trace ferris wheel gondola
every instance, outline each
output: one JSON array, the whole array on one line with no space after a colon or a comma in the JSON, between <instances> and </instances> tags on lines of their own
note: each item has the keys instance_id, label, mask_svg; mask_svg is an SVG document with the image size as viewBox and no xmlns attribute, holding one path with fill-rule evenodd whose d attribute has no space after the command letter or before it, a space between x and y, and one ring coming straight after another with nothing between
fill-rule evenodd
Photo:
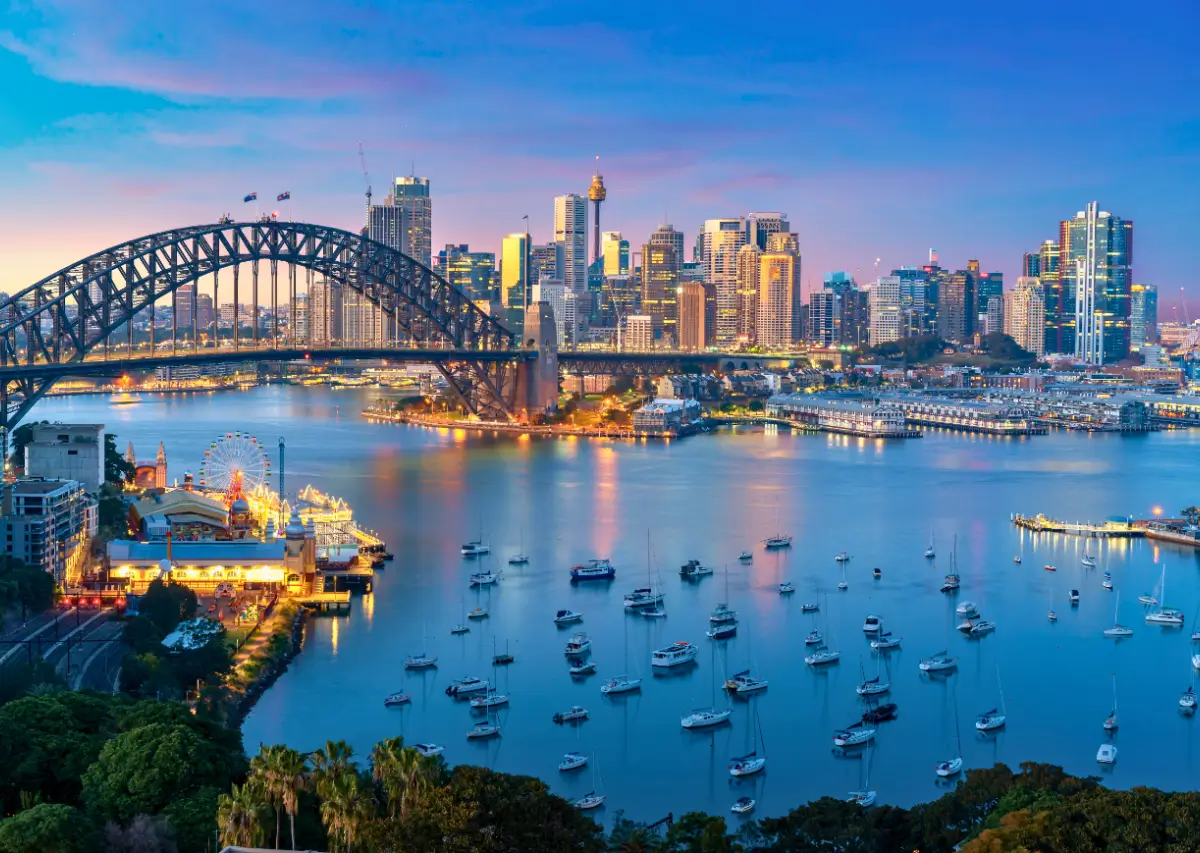
<instances>
[{"instance_id":1,"label":"ferris wheel gondola","mask_svg":"<svg viewBox=\"0 0 1200 853\"><path fill-rule=\"evenodd\" d=\"M231 499L236 496L262 485L268 485L271 477L271 462L265 448L255 436L241 432L230 432L213 441L205 452L203 460L198 470L197 481L200 488L223 492Z\"/></svg>"}]
</instances>

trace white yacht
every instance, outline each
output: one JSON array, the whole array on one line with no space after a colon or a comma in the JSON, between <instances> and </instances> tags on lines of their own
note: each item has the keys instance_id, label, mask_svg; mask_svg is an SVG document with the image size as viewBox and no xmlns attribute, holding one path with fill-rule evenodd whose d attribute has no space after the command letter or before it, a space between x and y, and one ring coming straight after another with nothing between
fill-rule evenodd
<instances>
[{"instance_id":1,"label":"white yacht","mask_svg":"<svg viewBox=\"0 0 1200 853\"><path fill-rule=\"evenodd\" d=\"M554 618L554 623L561 625L576 623L582 621L583 617L583 613L570 610L571 609L559 609Z\"/></svg>"},{"instance_id":2,"label":"white yacht","mask_svg":"<svg viewBox=\"0 0 1200 853\"><path fill-rule=\"evenodd\" d=\"M1106 573L1102 581L1102 588L1111 591L1114 589L1113 581L1110 575Z\"/></svg>"},{"instance_id":3,"label":"white yacht","mask_svg":"<svg viewBox=\"0 0 1200 853\"><path fill-rule=\"evenodd\" d=\"M975 621L969 618L964 620L956 626L956 630L957 630L965 634L970 634L975 625Z\"/></svg>"},{"instance_id":4,"label":"white yacht","mask_svg":"<svg viewBox=\"0 0 1200 853\"><path fill-rule=\"evenodd\" d=\"M931 560L935 558L936 554L934 538L933 532L931 530L930 540L929 544L924 553L924 557Z\"/></svg>"},{"instance_id":5,"label":"white yacht","mask_svg":"<svg viewBox=\"0 0 1200 853\"><path fill-rule=\"evenodd\" d=\"M1200 654L1193 654L1191 659L1193 668L1199 670L1200 670Z\"/></svg>"},{"instance_id":6,"label":"white yacht","mask_svg":"<svg viewBox=\"0 0 1200 853\"><path fill-rule=\"evenodd\" d=\"M872 696L884 694L890 691L890 682L882 682L879 676L864 681L855 688L858 695L863 696Z\"/></svg>"},{"instance_id":7,"label":"white yacht","mask_svg":"<svg viewBox=\"0 0 1200 853\"><path fill-rule=\"evenodd\" d=\"M688 663L694 660L697 654L697 647L692 643L685 641L677 641L671 645L653 652L651 662L653 667L668 668Z\"/></svg>"},{"instance_id":8,"label":"white yacht","mask_svg":"<svg viewBox=\"0 0 1200 853\"><path fill-rule=\"evenodd\" d=\"M823 634L817 630L813 630L805 638L805 645L808 646L821 644L824 640Z\"/></svg>"},{"instance_id":9,"label":"white yacht","mask_svg":"<svg viewBox=\"0 0 1200 853\"><path fill-rule=\"evenodd\" d=\"M840 659L840 652L835 650L831 650L822 646L816 649L809 655L805 656L804 660L807 665L815 667L835 663Z\"/></svg>"},{"instance_id":10,"label":"white yacht","mask_svg":"<svg viewBox=\"0 0 1200 853\"><path fill-rule=\"evenodd\" d=\"M529 564L529 557L524 554L515 554L517 555L510 556L507 561L509 565L520 566Z\"/></svg>"},{"instance_id":11,"label":"white yacht","mask_svg":"<svg viewBox=\"0 0 1200 853\"><path fill-rule=\"evenodd\" d=\"M1197 703L1197 697L1194 687L1190 687L1179 696L1178 703L1182 711L1189 714L1195 711Z\"/></svg>"},{"instance_id":12,"label":"white yacht","mask_svg":"<svg viewBox=\"0 0 1200 853\"><path fill-rule=\"evenodd\" d=\"M738 799L731 808L731 812L738 814L747 814L753 811L756 805L756 801L752 798L744 796Z\"/></svg>"},{"instance_id":13,"label":"white yacht","mask_svg":"<svg viewBox=\"0 0 1200 853\"><path fill-rule=\"evenodd\" d=\"M767 679L752 676L749 670L745 670L730 677L725 683L725 688L739 694L746 694L756 692L767 688L768 684Z\"/></svg>"},{"instance_id":14,"label":"white yacht","mask_svg":"<svg viewBox=\"0 0 1200 853\"><path fill-rule=\"evenodd\" d=\"M586 633L580 632L575 632L565 645L564 652L567 657L579 657L585 654L591 650L591 642L590 638Z\"/></svg>"},{"instance_id":15,"label":"white yacht","mask_svg":"<svg viewBox=\"0 0 1200 853\"><path fill-rule=\"evenodd\" d=\"M993 709L978 715L975 725L976 729L981 732L993 731L1006 725L1006 709L999 672L997 667L997 680L1001 703L999 709Z\"/></svg>"},{"instance_id":16,"label":"white yacht","mask_svg":"<svg viewBox=\"0 0 1200 853\"><path fill-rule=\"evenodd\" d=\"M848 553L843 551L835 556L835 562L842 563L849 562L851 558Z\"/></svg>"},{"instance_id":17,"label":"white yacht","mask_svg":"<svg viewBox=\"0 0 1200 853\"><path fill-rule=\"evenodd\" d=\"M973 618L978 616L978 609L976 604L969 600L964 600L958 604L955 611L957 616L964 618Z\"/></svg>"},{"instance_id":18,"label":"white yacht","mask_svg":"<svg viewBox=\"0 0 1200 853\"><path fill-rule=\"evenodd\" d=\"M1114 638L1125 638L1133 635L1132 629L1119 625L1118 618L1120 595L1118 591L1116 598L1114 609L1114 622L1112 627L1105 629L1103 633L1105 637Z\"/></svg>"},{"instance_id":19,"label":"white yacht","mask_svg":"<svg viewBox=\"0 0 1200 853\"><path fill-rule=\"evenodd\" d=\"M1116 761L1118 751L1116 746L1110 743L1104 743L1099 748L1096 757L1098 763L1110 765Z\"/></svg>"},{"instance_id":20,"label":"white yacht","mask_svg":"<svg viewBox=\"0 0 1200 853\"><path fill-rule=\"evenodd\" d=\"M385 707L394 707L411 703L411 696L407 693L400 691L385 697L384 702Z\"/></svg>"},{"instance_id":21,"label":"white yacht","mask_svg":"<svg viewBox=\"0 0 1200 853\"><path fill-rule=\"evenodd\" d=\"M732 714L732 708L721 709L711 708L709 709L699 709L683 716L680 721L682 727L688 729L694 729L710 727L726 722Z\"/></svg>"},{"instance_id":22,"label":"white yacht","mask_svg":"<svg viewBox=\"0 0 1200 853\"><path fill-rule=\"evenodd\" d=\"M876 729L867 726L861 722L857 722L834 732L833 741L836 746L843 747L858 746L869 742L875 738Z\"/></svg>"},{"instance_id":23,"label":"white yacht","mask_svg":"<svg viewBox=\"0 0 1200 853\"><path fill-rule=\"evenodd\" d=\"M481 586L485 586L495 584L500 577L490 569L481 572L473 573L469 576L469 584L474 587Z\"/></svg>"},{"instance_id":24,"label":"white yacht","mask_svg":"<svg viewBox=\"0 0 1200 853\"><path fill-rule=\"evenodd\" d=\"M897 648L901 645L902 637L896 636L891 631L880 633L875 639L871 641L870 645L873 650L882 651Z\"/></svg>"},{"instance_id":25,"label":"white yacht","mask_svg":"<svg viewBox=\"0 0 1200 853\"><path fill-rule=\"evenodd\" d=\"M467 732L467 739L485 739L497 736L500 734L499 726L487 721L482 721L475 724L472 729Z\"/></svg>"},{"instance_id":26,"label":"white yacht","mask_svg":"<svg viewBox=\"0 0 1200 853\"><path fill-rule=\"evenodd\" d=\"M935 768L935 772L939 777L946 778L956 775L961 772L963 765L963 758L960 756L938 763Z\"/></svg>"},{"instance_id":27,"label":"white yacht","mask_svg":"<svg viewBox=\"0 0 1200 853\"><path fill-rule=\"evenodd\" d=\"M436 667L438 659L436 655L430 655L423 653L419 655L412 655L405 658L404 665L406 669L413 669L418 670Z\"/></svg>"},{"instance_id":28,"label":"white yacht","mask_svg":"<svg viewBox=\"0 0 1200 853\"><path fill-rule=\"evenodd\" d=\"M588 761L587 755L577 752L572 752L564 754L562 761L558 762L558 771L566 772L582 768L587 765Z\"/></svg>"},{"instance_id":29,"label":"white yacht","mask_svg":"<svg viewBox=\"0 0 1200 853\"><path fill-rule=\"evenodd\" d=\"M847 802L856 804L863 808L869 808L876 802L877 796L877 791L873 790L867 790L865 791L851 792L847 800Z\"/></svg>"},{"instance_id":30,"label":"white yacht","mask_svg":"<svg viewBox=\"0 0 1200 853\"><path fill-rule=\"evenodd\" d=\"M970 636L981 636L995 631L995 623L989 620L981 619L970 628Z\"/></svg>"},{"instance_id":31,"label":"white yacht","mask_svg":"<svg viewBox=\"0 0 1200 853\"><path fill-rule=\"evenodd\" d=\"M736 635L737 631L737 622L727 622L714 625L711 629L705 632L708 637L715 640L726 639L730 638Z\"/></svg>"},{"instance_id":32,"label":"white yacht","mask_svg":"<svg viewBox=\"0 0 1200 853\"><path fill-rule=\"evenodd\" d=\"M487 681L474 677L464 677L457 680L445 689L445 694L454 697L458 697L481 691L486 691L489 686Z\"/></svg>"},{"instance_id":33,"label":"white yacht","mask_svg":"<svg viewBox=\"0 0 1200 853\"><path fill-rule=\"evenodd\" d=\"M664 599L664 594L660 592L656 592L650 588L639 588L624 596L624 607L628 609L637 609L654 607L660 604Z\"/></svg>"},{"instance_id":34,"label":"white yacht","mask_svg":"<svg viewBox=\"0 0 1200 853\"><path fill-rule=\"evenodd\" d=\"M766 757L751 754L746 756L742 756L731 759L729 766L729 772L732 777L742 777L752 775L759 772L764 768L767 761Z\"/></svg>"},{"instance_id":35,"label":"white yacht","mask_svg":"<svg viewBox=\"0 0 1200 853\"><path fill-rule=\"evenodd\" d=\"M795 592L795 587L793 583L789 581L785 581L778 584L778 591L780 595L790 594Z\"/></svg>"},{"instance_id":36,"label":"white yacht","mask_svg":"<svg viewBox=\"0 0 1200 853\"><path fill-rule=\"evenodd\" d=\"M958 659L949 655L944 650L928 658L921 660L919 664L919 669L923 672L935 672L951 670L957 666Z\"/></svg>"},{"instance_id":37,"label":"white yacht","mask_svg":"<svg viewBox=\"0 0 1200 853\"><path fill-rule=\"evenodd\" d=\"M864 633L873 634L877 634L881 629L882 622L880 617L873 615L868 615L865 620L862 629Z\"/></svg>"},{"instance_id":38,"label":"white yacht","mask_svg":"<svg viewBox=\"0 0 1200 853\"><path fill-rule=\"evenodd\" d=\"M792 537L783 535L774 535L764 540L765 549L770 550L786 548L791 547L792 541Z\"/></svg>"},{"instance_id":39,"label":"white yacht","mask_svg":"<svg viewBox=\"0 0 1200 853\"><path fill-rule=\"evenodd\" d=\"M819 603L813 602L806 602L801 605L801 613L818 612L820 609Z\"/></svg>"},{"instance_id":40,"label":"white yacht","mask_svg":"<svg viewBox=\"0 0 1200 853\"><path fill-rule=\"evenodd\" d=\"M956 573L952 573L946 575L940 589L943 592L948 592L959 589L961 584L960 576Z\"/></svg>"},{"instance_id":41,"label":"white yacht","mask_svg":"<svg viewBox=\"0 0 1200 853\"><path fill-rule=\"evenodd\" d=\"M490 553L490 546L484 543L480 540L473 540L461 546L461 555L468 557L482 556Z\"/></svg>"},{"instance_id":42,"label":"white yacht","mask_svg":"<svg viewBox=\"0 0 1200 853\"><path fill-rule=\"evenodd\" d=\"M753 562L753 556L752 552L748 551L742 551L738 558L741 563L746 564Z\"/></svg>"},{"instance_id":43,"label":"white yacht","mask_svg":"<svg viewBox=\"0 0 1200 853\"><path fill-rule=\"evenodd\" d=\"M1093 556L1085 554L1081 558L1081 566L1088 568L1095 568L1097 564L1096 560Z\"/></svg>"},{"instance_id":44,"label":"white yacht","mask_svg":"<svg viewBox=\"0 0 1200 853\"><path fill-rule=\"evenodd\" d=\"M426 757L432 757L440 755L444 752L444 746L432 743L417 743L414 747L421 756Z\"/></svg>"},{"instance_id":45,"label":"white yacht","mask_svg":"<svg viewBox=\"0 0 1200 853\"><path fill-rule=\"evenodd\" d=\"M605 557L598 559L590 559L586 563L575 566L570 569L570 574L572 581L608 580L615 577L615 569L611 561Z\"/></svg>"},{"instance_id":46,"label":"white yacht","mask_svg":"<svg viewBox=\"0 0 1200 853\"><path fill-rule=\"evenodd\" d=\"M612 678L600 687L602 694L617 694L637 691L641 690L642 678L630 678L625 675L620 675Z\"/></svg>"},{"instance_id":47,"label":"white yacht","mask_svg":"<svg viewBox=\"0 0 1200 853\"><path fill-rule=\"evenodd\" d=\"M1155 606L1159 603L1157 598L1152 595L1140 595L1138 598L1138 602L1143 605L1150 606Z\"/></svg>"},{"instance_id":48,"label":"white yacht","mask_svg":"<svg viewBox=\"0 0 1200 853\"><path fill-rule=\"evenodd\" d=\"M1146 623L1156 624L1168 627L1182 627L1184 623L1184 614L1179 610L1162 606L1148 613L1145 618ZM1164 565L1158 589L1160 593L1161 601L1166 601L1165 586L1165 565Z\"/></svg>"},{"instance_id":49,"label":"white yacht","mask_svg":"<svg viewBox=\"0 0 1200 853\"><path fill-rule=\"evenodd\" d=\"M473 620L479 620L487 618L489 615L489 611L486 607L478 606L467 612L467 618Z\"/></svg>"},{"instance_id":50,"label":"white yacht","mask_svg":"<svg viewBox=\"0 0 1200 853\"><path fill-rule=\"evenodd\" d=\"M605 795L600 795L590 791L587 795L575 801L573 805L580 810L588 810L597 808L603 804L606 798Z\"/></svg>"},{"instance_id":51,"label":"white yacht","mask_svg":"<svg viewBox=\"0 0 1200 853\"><path fill-rule=\"evenodd\" d=\"M577 660L573 665L569 667L569 674L572 676L582 676L594 674L596 671L596 663L589 659L587 660Z\"/></svg>"},{"instance_id":52,"label":"white yacht","mask_svg":"<svg viewBox=\"0 0 1200 853\"><path fill-rule=\"evenodd\" d=\"M470 699L470 706L473 708L480 708L485 709L505 705L509 703L509 695L497 692L489 689L484 695Z\"/></svg>"},{"instance_id":53,"label":"white yacht","mask_svg":"<svg viewBox=\"0 0 1200 853\"><path fill-rule=\"evenodd\" d=\"M588 718L588 712L586 708L576 705L572 705L567 711L561 712L556 712L553 716L553 722L560 724L585 720Z\"/></svg>"}]
</instances>

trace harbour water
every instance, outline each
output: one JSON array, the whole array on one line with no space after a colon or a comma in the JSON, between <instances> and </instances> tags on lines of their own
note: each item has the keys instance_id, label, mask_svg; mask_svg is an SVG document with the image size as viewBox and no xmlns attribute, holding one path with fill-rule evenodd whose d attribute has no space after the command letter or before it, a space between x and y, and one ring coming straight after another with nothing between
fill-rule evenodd
<instances>
[{"instance_id":1,"label":"harbour water","mask_svg":"<svg viewBox=\"0 0 1200 853\"><path fill-rule=\"evenodd\" d=\"M1199 557L1190 549L1147 540L1091 540L1021 531L1008 522L1012 511L1082 520L1175 513L1200 499L1200 432L1174 431L1146 435L1066 434L1007 440L941 431L897 443L749 428L665 443L494 437L365 422L359 413L376 391L274 387L185 397L143 397L119 406L102 397L48 399L32 418L102 423L146 457L164 440L172 479L195 467L214 437L241 428L271 447L286 438L288 491L310 482L349 501L362 524L380 531L397 557L349 614L313 620L303 652L252 712L244 726L246 744L285 742L304 751L343 737L362 755L384 736L445 744L445 759L542 777L559 793L576 798L594 787L591 770L560 775L555 765L568 750L594 753L608 818L617 808L646 821L696 808L723 813L743 793L758 798L758 816L782 813L802 800L859 789L866 761L837 756L831 733L860 717L859 673L889 675L899 718L879 725L869 776L881 802L908 805L940 795L933 765L953 756L956 706L967 768L1030 760L1053 763L1119 787L1193 788L1200 768L1200 720L1180 716L1176 697L1192 683L1190 638L1200 606ZM443 692L460 675L491 677L492 649L508 647L517 660L495 674L512 703L500 711L501 738L469 743L464 736L478 716ZM748 666L771 681L751 702L735 701L731 724L708 731L683 731L679 716L708 704L725 677ZM1147 625L1136 597L1153 589L1165 564L1168 604L1187 614L1183 631ZM749 749L754 710L760 716L769 760L764 774L731 784L727 760ZM700 646L696 666L666 677L650 672L650 652L677 639ZM572 681L562 647L574 629L591 634L598 676ZM621 596L649 583L666 590L667 619L626 615ZM861 626L874 613L904 641L880 670ZM1103 771L1094 760L1112 702L1112 673L1119 693L1118 762ZM567 568L595 556L611 556L618 570L615 582L571 586ZM970 598L998 628L972 641L955 631L954 604ZM740 617L738 637L715 645L704 636L711 608L727 598ZM803 637L816 626L842 660L818 672L805 666ZM918 674L919 659L945 648L961 659L956 675L935 681ZM1102 572L1111 571L1132 639L1105 640L1117 596L1101 588ZM645 678L642 692L608 700L598 690L605 677L624 672ZM1009 725L987 738L974 732L974 716L999 705L998 672ZM938 592L956 535L962 588L954 599ZM717 573L694 584L680 580L677 568L690 557L718 567ZM498 585L478 593L468 588L467 575L482 565L504 573ZM466 609L482 604L492 613L460 638L448 634ZM426 650L440 658L436 671L405 673L402 658ZM464 560L458 546L479 535L493 547L490 559ZM582 726L554 725L552 715L577 703L591 712ZM760 541L779 530L796 537L791 550L765 553ZM552 615L566 606L585 613L581 625L556 630ZM414 695L411 707L385 710L382 697L402 687ZM784 578L796 583L796 594L782 598L775 589ZM835 554L849 552L845 592ZM507 556L524 549L529 565L508 567ZM938 558L922 558L932 529ZM820 601L820 614L801 614L805 601ZM755 552L751 566L737 562L743 548ZM1096 570L1080 566L1085 552L1096 556ZM1073 586L1082 594L1077 608L1066 600Z\"/></svg>"}]
</instances>

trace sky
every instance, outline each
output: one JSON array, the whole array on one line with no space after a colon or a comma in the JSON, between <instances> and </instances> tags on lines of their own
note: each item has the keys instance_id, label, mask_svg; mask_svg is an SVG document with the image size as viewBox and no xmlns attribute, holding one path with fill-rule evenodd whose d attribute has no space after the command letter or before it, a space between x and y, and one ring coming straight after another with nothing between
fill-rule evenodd
<instances>
[{"instance_id":1,"label":"sky","mask_svg":"<svg viewBox=\"0 0 1200 853\"><path fill-rule=\"evenodd\" d=\"M1196 202L1200 197L1200 2L1155 0L1134 10L1128 2L830 2L778 0L754 3L534 0L477 2L410 0L165 3L155 0L0 0L0 291L15 292L83 256L146 233L251 214L242 196L292 192L283 217L354 229L362 227L364 180L357 149L362 144L377 202L395 174L416 173L432 181L434 251L451 241L498 253L502 234L522 230L526 213L536 242L551 239L553 196L586 191L598 157L608 192L601 223L639 246L663 220L683 231L688 248L704 219L783 210L799 234L805 283L819 287L824 271L845 269L865 280L899 265L924 263L931 246L952 269L972 258L1015 281L1023 252L1034 249L1089 200L1135 223L1135 280L1159 285L1164 321L1185 286L1200 316Z\"/></svg>"}]
</instances>

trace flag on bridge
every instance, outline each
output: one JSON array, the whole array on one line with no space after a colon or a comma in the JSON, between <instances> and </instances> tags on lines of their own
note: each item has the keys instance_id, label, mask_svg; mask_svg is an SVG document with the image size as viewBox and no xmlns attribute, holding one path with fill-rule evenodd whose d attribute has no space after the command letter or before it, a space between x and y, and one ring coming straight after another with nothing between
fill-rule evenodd
<instances>
[{"instance_id":1,"label":"flag on bridge","mask_svg":"<svg viewBox=\"0 0 1200 853\"><path fill-rule=\"evenodd\" d=\"M244 197L244 202L248 203L249 202L257 200L257 192L252 192Z\"/></svg>"},{"instance_id":2,"label":"flag on bridge","mask_svg":"<svg viewBox=\"0 0 1200 853\"><path fill-rule=\"evenodd\" d=\"M286 191L281 193L277 196L277 201L282 201L290 199L290 191Z\"/></svg>"}]
</instances>

